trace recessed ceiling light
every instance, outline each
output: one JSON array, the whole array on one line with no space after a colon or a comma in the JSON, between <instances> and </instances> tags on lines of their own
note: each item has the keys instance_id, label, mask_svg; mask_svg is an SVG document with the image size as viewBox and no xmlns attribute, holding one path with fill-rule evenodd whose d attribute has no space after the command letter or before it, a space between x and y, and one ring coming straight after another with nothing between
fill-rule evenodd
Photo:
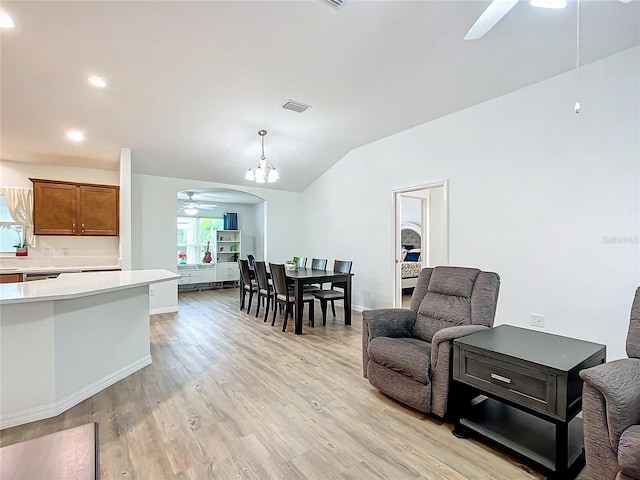
<instances>
[{"instance_id":1,"label":"recessed ceiling light","mask_svg":"<svg viewBox=\"0 0 640 480\"><path fill-rule=\"evenodd\" d=\"M68 139L74 142L80 142L84 140L84 136L82 132L78 130L69 130L66 135Z\"/></svg>"},{"instance_id":2,"label":"recessed ceiling light","mask_svg":"<svg viewBox=\"0 0 640 480\"><path fill-rule=\"evenodd\" d=\"M88 82L92 85L98 88L103 88L107 86L105 79L101 77L97 76L91 76L88 78Z\"/></svg>"},{"instance_id":3,"label":"recessed ceiling light","mask_svg":"<svg viewBox=\"0 0 640 480\"><path fill-rule=\"evenodd\" d=\"M0 28L14 28L15 25L12 19L6 12L2 11L0 11Z\"/></svg>"}]
</instances>

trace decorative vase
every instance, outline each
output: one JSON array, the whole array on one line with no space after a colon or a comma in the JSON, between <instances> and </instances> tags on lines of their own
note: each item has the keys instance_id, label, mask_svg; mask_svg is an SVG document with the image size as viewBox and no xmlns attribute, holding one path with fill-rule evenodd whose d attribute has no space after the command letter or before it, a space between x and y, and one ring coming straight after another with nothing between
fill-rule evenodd
<instances>
[{"instance_id":1,"label":"decorative vase","mask_svg":"<svg viewBox=\"0 0 640 480\"><path fill-rule=\"evenodd\" d=\"M26 247L20 247L16 248L16 256L28 256L28 248Z\"/></svg>"}]
</instances>

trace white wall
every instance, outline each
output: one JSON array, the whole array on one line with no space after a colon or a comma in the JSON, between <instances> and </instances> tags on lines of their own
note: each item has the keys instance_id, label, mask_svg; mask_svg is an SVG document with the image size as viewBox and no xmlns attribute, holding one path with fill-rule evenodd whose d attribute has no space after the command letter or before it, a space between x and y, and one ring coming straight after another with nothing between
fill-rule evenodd
<instances>
[{"instance_id":1,"label":"white wall","mask_svg":"<svg viewBox=\"0 0 640 480\"><path fill-rule=\"evenodd\" d=\"M448 265L448 257L446 241L447 237L447 231L446 212L444 193L444 187L440 186L428 190L429 194L429 254L430 266L444 265Z\"/></svg>"},{"instance_id":2,"label":"white wall","mask_svg":"<svg viewBox=\"0 0 640 480\"><path fill-rule=\"evenodd\" d=\"M392 190L449 179L450 263L497 271L502 279L496 322L529 327L531 312L546 315L546 331L604 343L608 345L608 359L622 357L633 293L640 280L640 257L638 249L639 212L640 106L639 94L640 48L635 48L582 68L582 114L575 115L575 71L563 75L383 139L352 151L302 193L307 218L305 240L311 255L354 260L354 304L370 308L391 306L393 296L393 227ZM631 238L623 243L605 243L605 237Z\"/></svg>"},{"instance_id":3,"label":"white wall","mask_svg":"<svg viewBox=\"0 0 640 480\"><path fill-rule=\"evenodd\" d=\"M183 179L132 174L132 256L134 269L144 269L161 268L177 272L176 247L176 211L177 193L188 189L229 188L248 192L266 200L266 212L263 216L267 216L266 235L268 240L267 251L267 261L283 262L294 255L303 248L303 229L299 227L303 217L299 193L284 192L262 188L237 186ZM177 310L177 282L165 282L154 287L154 295L150 299L150 307L154 313ZM248 216L260 217L260 209L257 209ZM255 237L250 242L257 242L259 233L255 232ZM135 152L133 152L133 165L135 165ZM243 172L239 171L238 175L241 179ZM243 243L246 238L243 231Z\"/></svg>"},{"instance_id":4,"label":"white wall","mask_svg":"<svg viewBox=\"0 0 640 480\"><path fill-rule=\"evenodd\" d=\"M411 223L421 227L422 225L422 199L413 197L406 195L402 195L401 200L401 225L405 225Z\"/></svg>"}]
</instances>

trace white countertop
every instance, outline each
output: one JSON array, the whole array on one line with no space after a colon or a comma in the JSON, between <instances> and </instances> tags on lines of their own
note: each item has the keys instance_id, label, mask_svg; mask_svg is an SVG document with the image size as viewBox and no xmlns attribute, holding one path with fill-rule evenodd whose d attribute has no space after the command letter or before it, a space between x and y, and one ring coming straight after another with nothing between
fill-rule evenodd
<instances>
[{"instance_id":1,"label":"white countertop","mask_svg":"<svg viewBox=\"0 0 640 480\"><path fill-rule=\"evenodd\" d=\"M114 291L177 279L180 275L161 269L149 270L115 271L72 273L63 273L58 278L26 282L0 284L0 304L7 304L57 300L81 297Z\"/></svg>"},{"instance_id":2,"label":"white countertop","mask_svg":"<svg viewBox=\"0 0 640 480\"><path fill-rule=\"evenodd\" d=\"M7 273L5 274L20 273L41 273L45 274L50 273L64 273L79 272L89 270L116 270L122 268L118 265L102 265L90 266L86 265L84 266L39 266L19 267L21 266L9 267L0 267L0 274Z\"/></svg>"}]
</instances>

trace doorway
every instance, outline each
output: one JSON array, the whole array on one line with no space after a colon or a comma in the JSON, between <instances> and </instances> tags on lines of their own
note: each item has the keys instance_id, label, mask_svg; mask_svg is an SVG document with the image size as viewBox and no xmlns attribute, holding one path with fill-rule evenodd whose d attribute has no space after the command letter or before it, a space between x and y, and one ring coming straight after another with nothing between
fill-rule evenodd
<instances>
[{"instance_id":1,"label":"doorway","mask_svg":"<svg viewBox=\"0 0 640 480\"><path fill-rule=\"evenodd\" d=\"M394 190L394 240L393 244L394 280L394 306L407 308L421 268L449 264L448 219L448 197L447 180L431 184Z\"/></svg>"}]
</instances>

